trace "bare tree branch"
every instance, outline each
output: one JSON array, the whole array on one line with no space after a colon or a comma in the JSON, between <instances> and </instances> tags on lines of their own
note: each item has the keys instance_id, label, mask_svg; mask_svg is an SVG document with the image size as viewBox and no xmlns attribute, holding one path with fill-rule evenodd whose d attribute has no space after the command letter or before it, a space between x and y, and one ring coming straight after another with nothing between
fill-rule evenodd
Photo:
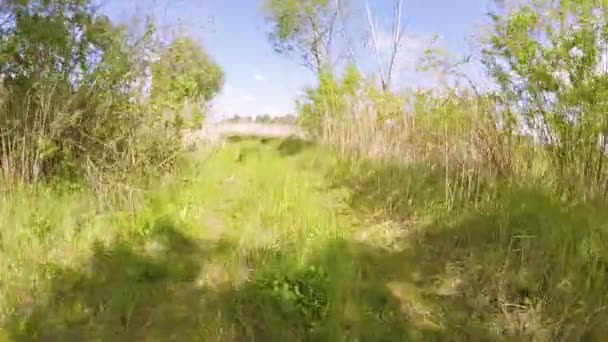
<instances>
[{"instance_id":1,"label":"bare tree branch","mask_svg":"<svg viewBox=\"0 0 608 342\"><path fill-rule=\"evenodd\" d=\"M386 83L384 70L377 38L375 24L372 18L371 10L369 6L369 2L366 0L365 4L369 28L372 41L373 48L375 53L378 70L380 74L382 87L385 88Z\"/></svg>"},{"instance_id":2,"label":"bare tree branch","mask_svg":"<svg viewBox=\"0 0 608 342\"><path fill-rule=\"evenodd\" d=\"M403 32L401 23L402 21L402 16L403 0L399 0L395 5L393 16L393 29L392 33L393 39L391 54L386 79L387 85L390 86L392 79L393 71L395 66L395 62L398 55L400 49L403 36Z\"/></svg>"},{"instance_id":3,"label":"bare tree branch","mask_svg":"<svg viewBox=\"0 0 608 342\"><path fill-rule=\"evenodd\" d=\"M367 19L373 47L376 57L376 61L381 80L381 85L383 90L388 90L392 83L392 79L396 63L402 43L404 32L402 22L403 4L403 0L396 0L393 10L392 29L392 37L389 60L386 71L384 65L382 58L381 48L379 45L376 28L369 5L369 2L366 0L365 4L366 6Z\"/></svg>"},{"instance_id":4,"label":"bare tree branch","mask_svg":"<svg viewBox=\"0 0 608 342\"><path fill-rule=\"evenodd\" d=\"M335 0L336 12L338 18L339 24L338 29L339 27L340 34L347 50L348 56L357 69L360 70L355 52L346 33L345 27L345 20L342 9L342 1L338 0Z\"/></svg>"}]
</instances>

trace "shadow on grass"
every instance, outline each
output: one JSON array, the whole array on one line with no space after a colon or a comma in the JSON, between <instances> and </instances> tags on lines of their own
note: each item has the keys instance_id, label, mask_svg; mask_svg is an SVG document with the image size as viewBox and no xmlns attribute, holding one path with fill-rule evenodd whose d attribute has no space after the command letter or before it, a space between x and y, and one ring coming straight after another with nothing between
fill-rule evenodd
<instances>
[{"instance_id":1,"label":"shadow on grass","mask_svg":"<svg viewBox=\"0 0 608 342\"><path fill-rule=\"evenodd\" d=\"M605 250L605 216L583 205L565 204L539 189L525 188L503 188L490 199L472 204L462 203L450 212L442 212L443 182L421 168L374 168L366 166L367 172L351 170L333 174L337 182L351 189L351 205L372 220L396 222L392 229L404 230L396 244L375 244L364 239L357 241L335 240L317 244L304 262L293 246L244 251L228 242L213 243L195 240L181 233L179 225L170 219L156 221L147 238L119 237L110 245L95 244L90 258L77 267L51 266L41 273L41 278L49 280L49 291L40 295L36 306L20 310L1 328L15 341L425 341L466 341L525 340L596 341L608 332L606 310L608 259ZM247 270L243 280L231 279L211 284L202 280L219 269L211 267L215 261L227 267L235 260ZM432 215L433 220L407 225L406 218L422 214Z\"/></svg>"},{"instance_id":2,"label":"shadow on grass","mask_svg":"<svg viewBox=\"0 0 608 342\"><path fill-rule=\"evenodd\" d=\"M230 135L227 137L227 141L231 143L236 143L241 142L245 140L251 139L253 138L245 136L237 135Z\"/></svg>"},{"instance_id":3,"label":"shadow on grass","mask_svg":"<svg viewBox=\"0 0 608 342\"><path fill-rule=\"evenodd\" d=\"M6 328L14 341L67 341L156 340L160 341L171 340L178 336L197 336L200 322L197 309L205 290L194 285L195 281L204 266L204 259L208 256L221 252L222 245L206 245L191 240L180 233L170 221L158 221L154 227L154 232L147 242L139 238L119 238L110 246L95 244L90 259L77 268L63 268L59 266L50 266L45 272L50 280L50 292L44 303L15 316Z\"/></svg>"},{"instance_id":4,"label":"shadow on grass","mask_svg":"<svg viewBox=\"0 0 608 342\"><path fill-rule=\"evenodd\" d=\"M402 221L411 218L413 207L412 199L422 203L430 204L440 198L441 186L440 179L436 173L430 173L427 168L420 166L410 166L406 169L396 165L385 165L379 166L369 163L356 164L340 163L331 170L329 177L333 182L332 186L338 188L344 187L348 189L350 194L348 203L355 212L364 215L375 215L379 214L394 221Z\"/></svg>"},{"instance_id":5,"label":"shadow on grass","mask_svg":"<svg viewBox=\"0 0 608 342\"><path fill-rule=\"evenodd\" d=\"M314 147L314 142L312 141L302 139L294 136L289 137L281 140L279 146L278 144L277 150L281 156L292 156L300 153L309 148Z\"/></svg>"},{"instance_id":6,"label":"shadow on grass","mask_svg":"<svg viewBox=\"0 0 608 342\"><path fill-rule=\"evenodd\" d=\"M332 174L336 186L348 188L351 194L349 204L370 221L393 222L396 230L403 230L399 242L403 247L403 263L410 266L412 274L420 275L413 283L421 293L430 317L437 318L446 336L454 336L454 340L483 340L592 341L601 340L608 332L608 313L605 307L608 300L608 254L605 248L608 234L605 228L608 221L605 211L578 203L565 202L544 189L535 187L496 185L491 189L488 184L476 196L458 197L449 209L446 205L445 178L439 173L428 168L365 164L362 168L345 167Z\"/></svg>"},{"instance_id":7,"label":"shadow on grass","mask_svg":"<svg viewBox=\"0 0 608 342\"><path fill-rule=\"evenodd\" d=\"M447 338L435 327L426 323L423 315L411 315L407 301L391 288L390 283L409 282L412 270L402 263L402 255L367 245L338 240L321 247L306 262L301 263L292 248L255 250L243 253L242 258L252 274L242 282L227 281L212 286L202 281L200 276L210 272L209 262L225 255L234 246L196 241L180 233L178 227L168 219L157 222L147 239L128 237L119 238L111 245L95 245L90 258L74 269L57 266L47 267L46 277L50 282L49 290L31 309L18 311L3 328L14 341L256 341L424 341Z\"/></svg>"},{"instance_id":8,"label":"shadow on grass","mask_svg":"<svg viewBox=\"0 0 608 342\"><path fill-rule=\"evenodd\" d=\"M606 310L608 258L605 251L605 216L585 206L562 202L538 188L503 188L487 200L461 204L448 211L440 205L445 198L441 176L423 168L367 167L353 170L334 173L335 180L352 192L350 204L372 221L394 221L393 229L403 230L394 246L377 244L361 239L357 241L335 240L314 246L310 256L303 261L292 246L244 251L228 242L213 243L195 240L181 233L179 225L170 219L156 221L146 239L129 236L118 238L110 245L95 244L90 257L77 267L50 266L41 273L41 279L49 279L49 291L40 295L36 306L20 310L1 328L15 341L427 341L463 341L528 340L599 341L608 331ZM218 269L212 267L219 259L226 268L234 258L248 271L242 280L230 279L211 284L203 280ZM428 213L433 219L408 226L406 218Z\"/></svg>"},{"instance_id":9,"label":"shadow on grass","mask_svg":"<svg viewBox=\"0 0 608 342\"><path fill-rule=\"evenodd\" d=\"M439 328L430 324L421 316L413 315L410 306L413 301L400 297L391 285L411 281L411 270L402 263L401 254L367 245L336 239L325 246L303 266L284 261L294 259L280 254L265 259L266 265L257 270L254 280L241 288L236 295L236 311L234 315L240 323L241 331L246 340L279 341L423 341L448 339Z\"/></svg>"},{"instance_id":10,"label":"shadow on grass","mask_svg":"<svg viewBox=\"0 0 608 342\"><path fill-rule=\"evenodd\" d=\"M242 143L240 152L237 161L242 162L244 161L249 157L260 153L260 149L272 148L276 150L279 155L283 157L295 156L315 146L314 141L307 140L292 136L285 138L242 136L233 136L229 141L233 143Z\"/></svg>"},{"instance_id":11,"label":"shadow on grass","mask_svg":"<svg viewBox=\"0 0 608 342\"><path fill-rule=\"evenodd\" d=\"M315 146L314 141L303 139L296 136L290 136L285 138L271 137L239 136L234 136L229 139L230 142L236 143L248 141L258 143L262 146L275 146L278 153L282 156L291 156L299 154L307 149Z\"/></svg>"}]
</instances>

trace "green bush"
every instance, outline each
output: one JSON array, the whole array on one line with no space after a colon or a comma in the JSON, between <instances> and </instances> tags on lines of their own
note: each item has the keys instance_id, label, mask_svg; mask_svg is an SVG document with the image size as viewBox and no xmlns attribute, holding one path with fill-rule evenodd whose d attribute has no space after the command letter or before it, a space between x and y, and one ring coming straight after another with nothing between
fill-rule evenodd
<instances>
[{"instance_id":1,"label":"green bush","mask_svg":"<svg viewBox=\"0 0 608 342\"><path fill-rule=\"evenodd\" d=\"M348 107L349 96L354 96L361 86L362 77L355 68L352 66L347 69L343 78L338 80L332 72L327 72L320 74L318 87L307 89L305 97L298 105L300 114L300 125L310 133L316 136L322 136L328 129L329 118L338 119L345 114Z\"/></svg>"},{"instance_id":2,"label":"green bush","mask_svg":"<svg viewBox=\"0 0 608 342\"><path fill-rule=\"evenodd\" d=\"M60 175L76 178L87 175L97 179L107 174L132 175L134 170L153 170L171 165L181 147L181 133L185 123L168 116L160 108L149 105L144 91L148 82L147 70L151 68L155 49L153 24L149 24L144 32L137 36L130 33L127 27L115 25L105 16L98 13L90 0L68 1L44 1L30 0L3 2L0 6L0 15L7 19L0 28L3 38L0 42L0 154L1 175L5 182L20 180L37 181ZM214 95L221 84L221 71L215 64L212 75L197 75L196 84L189 78L180 77L169 86L175 86L180 98L198 95L203 92L205 101ZM154 90L165 80L153 80ZM159 64L167 58L161 53ZM199 84L208 77L203 89Z\"/></svg>"},{"instance_id":3,"label":"green bush","mask_svg":"<svg viewBox=\"0 0 608 342\"><path fill-rule=\"evenodd\" d=\"M261 295L266 295L270 297L280 309L283 313L301 315L304 320L313 324L322 320L326 317L329 305L329 300L326 291L328 280L327 275L322 268L318 268L312 266L289 275L281 276L277 274L270 274L259 281L257 285Z\"/></svg>"},{"instance_id":4,"label":"green bush","mask_svg":"<svg viewBox=\"0 0 608 342\"><path fill-rule=\"evenodd\" d=\"M186 120L199 119L205 115L201 108L218 93L224 83L224 74L220 67L211 59L200 45L188 37L180 37L165 48L161 49L158 59L152 66L153 83L151 93L151 100L158 110L165 112L171 111L177 121L183 119L184 115L191 114ZM182 114L186 102L196 107L194 113Z\"/></svg>"},{"instance_id":5,"label":"green bush","mask_svg":"<svg viewBox=\"0 0 608 342\"><path fill-rule=\"evenodd\" d=\"M604 18L608 10L608 6L605 1L546 1L520 6L505 13L493 15L493 30L486 40L484 48L484 61L499 90L497 98L502 108L504 129L506 134L523 130L537 138L539 142L547 147L553 172L559 177L562 191L569 191L574 188L592 190L596 193L605 193L607 175L605 170L607 121L605 113L608 108L608 86L605 62L608 24Z\"/></svg>"}]
</instances>

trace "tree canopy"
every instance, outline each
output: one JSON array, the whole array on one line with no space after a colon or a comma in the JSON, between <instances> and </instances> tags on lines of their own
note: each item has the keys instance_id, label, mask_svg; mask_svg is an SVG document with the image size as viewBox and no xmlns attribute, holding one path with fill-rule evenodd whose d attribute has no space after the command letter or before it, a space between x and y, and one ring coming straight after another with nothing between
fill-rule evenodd
<instances>
[{"instance_id":1,"label":"tree canopy","mask_svg":"<svg viewBox=\"0 0 608 342\"><path fill-rule=\"evenodd\" d=\"M596 174L597 182L601 181L602 165L607 144L608 122L605 114L608 108L608 3L604 1L544 1L520 6L502 15L493 14L494 30L487 40L484 49L484 61L500 90L500 99L504 109L504 123L520 124L519 128L531 133L556 150L554 156L557 167L567 172L566 166L583 166L585 175ZM592 172L592 165L596 165Z\"/></svg>"},{"instance_id":2,"label":"tree canopy","mask_svg":"<svg viewBox=\"0 0 608 342\"><path fill-rule=\"evenodd\" d=\"M295 55L303 65L317 73L321 72L332 63L332 42L337 23L338 15L337 7L340 1L320 0L265 0L264 9L271 26L269 37L277 52L289 55Z\"/></svg>"},{"instance_id":3,"label":"tree canopy","mask_svg":"<svg viewBox=\"0 0 608 342\"><path fill-rule=\"evenodd\" d=\"M156 98L160 96L168 96L174 101L180 101L186 98L198 98L207 101L214 97L221 89L224 81L224 74L220 67L196 41L186 37L182 37L177 39L165 49L161 52L153 66L153 82L152 97Z\"/></svg>"}]
</instances>

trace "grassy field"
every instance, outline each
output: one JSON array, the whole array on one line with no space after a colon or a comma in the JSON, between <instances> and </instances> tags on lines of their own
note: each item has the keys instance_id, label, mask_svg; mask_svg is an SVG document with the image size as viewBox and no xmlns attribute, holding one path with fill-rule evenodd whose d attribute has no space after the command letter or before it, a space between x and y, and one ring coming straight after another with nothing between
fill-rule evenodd
<instances>
[{"instance_id":1,"label":"grassy field","mask_svg":"<svg viewBox=\"0 0 608 342\"><path fill-rule=\"evenodd\" d=\"M306 144L297 140L233 142L220 151L193 153L176 174L167 177L144 193L134 195L133 211L104 210L98 200L85 192L64 189L42 190L6 195L1 206L2 244L0 261L2 336L10 340L185 340L300 339L307 335L339 339L348 323L352 335L383 334L399 326L383 323L384 300L389 298L381 289L353 289L353 277L362 277L354 263L356 247L348 242L351 225L342 213L340 194L329 188L322 171L328 161L317 157ZM377 291L375 309L353 291ZM364 324L374 324L373 329L363 328Z\"/></svg>"},{"instance_id":2,"label":"grassy field","mask_svg":"<svg viewBox=\"0 0 608 342\"><path fill-rule=\"evenodd\" d=\"M299 140L234 139L221 149L189 153L176 172L155 182L145 191L115 191L123 197L103 200L83 190L56 186L3 194L0 206L0 341L169 341L460 341L590 339L607 329L602 305L605 295L605 265L595 255L603 255L599 227L605 215L575 206L564 208L558 201L530 189L487 189L501 194L493 204L445 207L442 181L427 170L405 169L339 162L324 150Z\"/></svg>"}]
</instances>

